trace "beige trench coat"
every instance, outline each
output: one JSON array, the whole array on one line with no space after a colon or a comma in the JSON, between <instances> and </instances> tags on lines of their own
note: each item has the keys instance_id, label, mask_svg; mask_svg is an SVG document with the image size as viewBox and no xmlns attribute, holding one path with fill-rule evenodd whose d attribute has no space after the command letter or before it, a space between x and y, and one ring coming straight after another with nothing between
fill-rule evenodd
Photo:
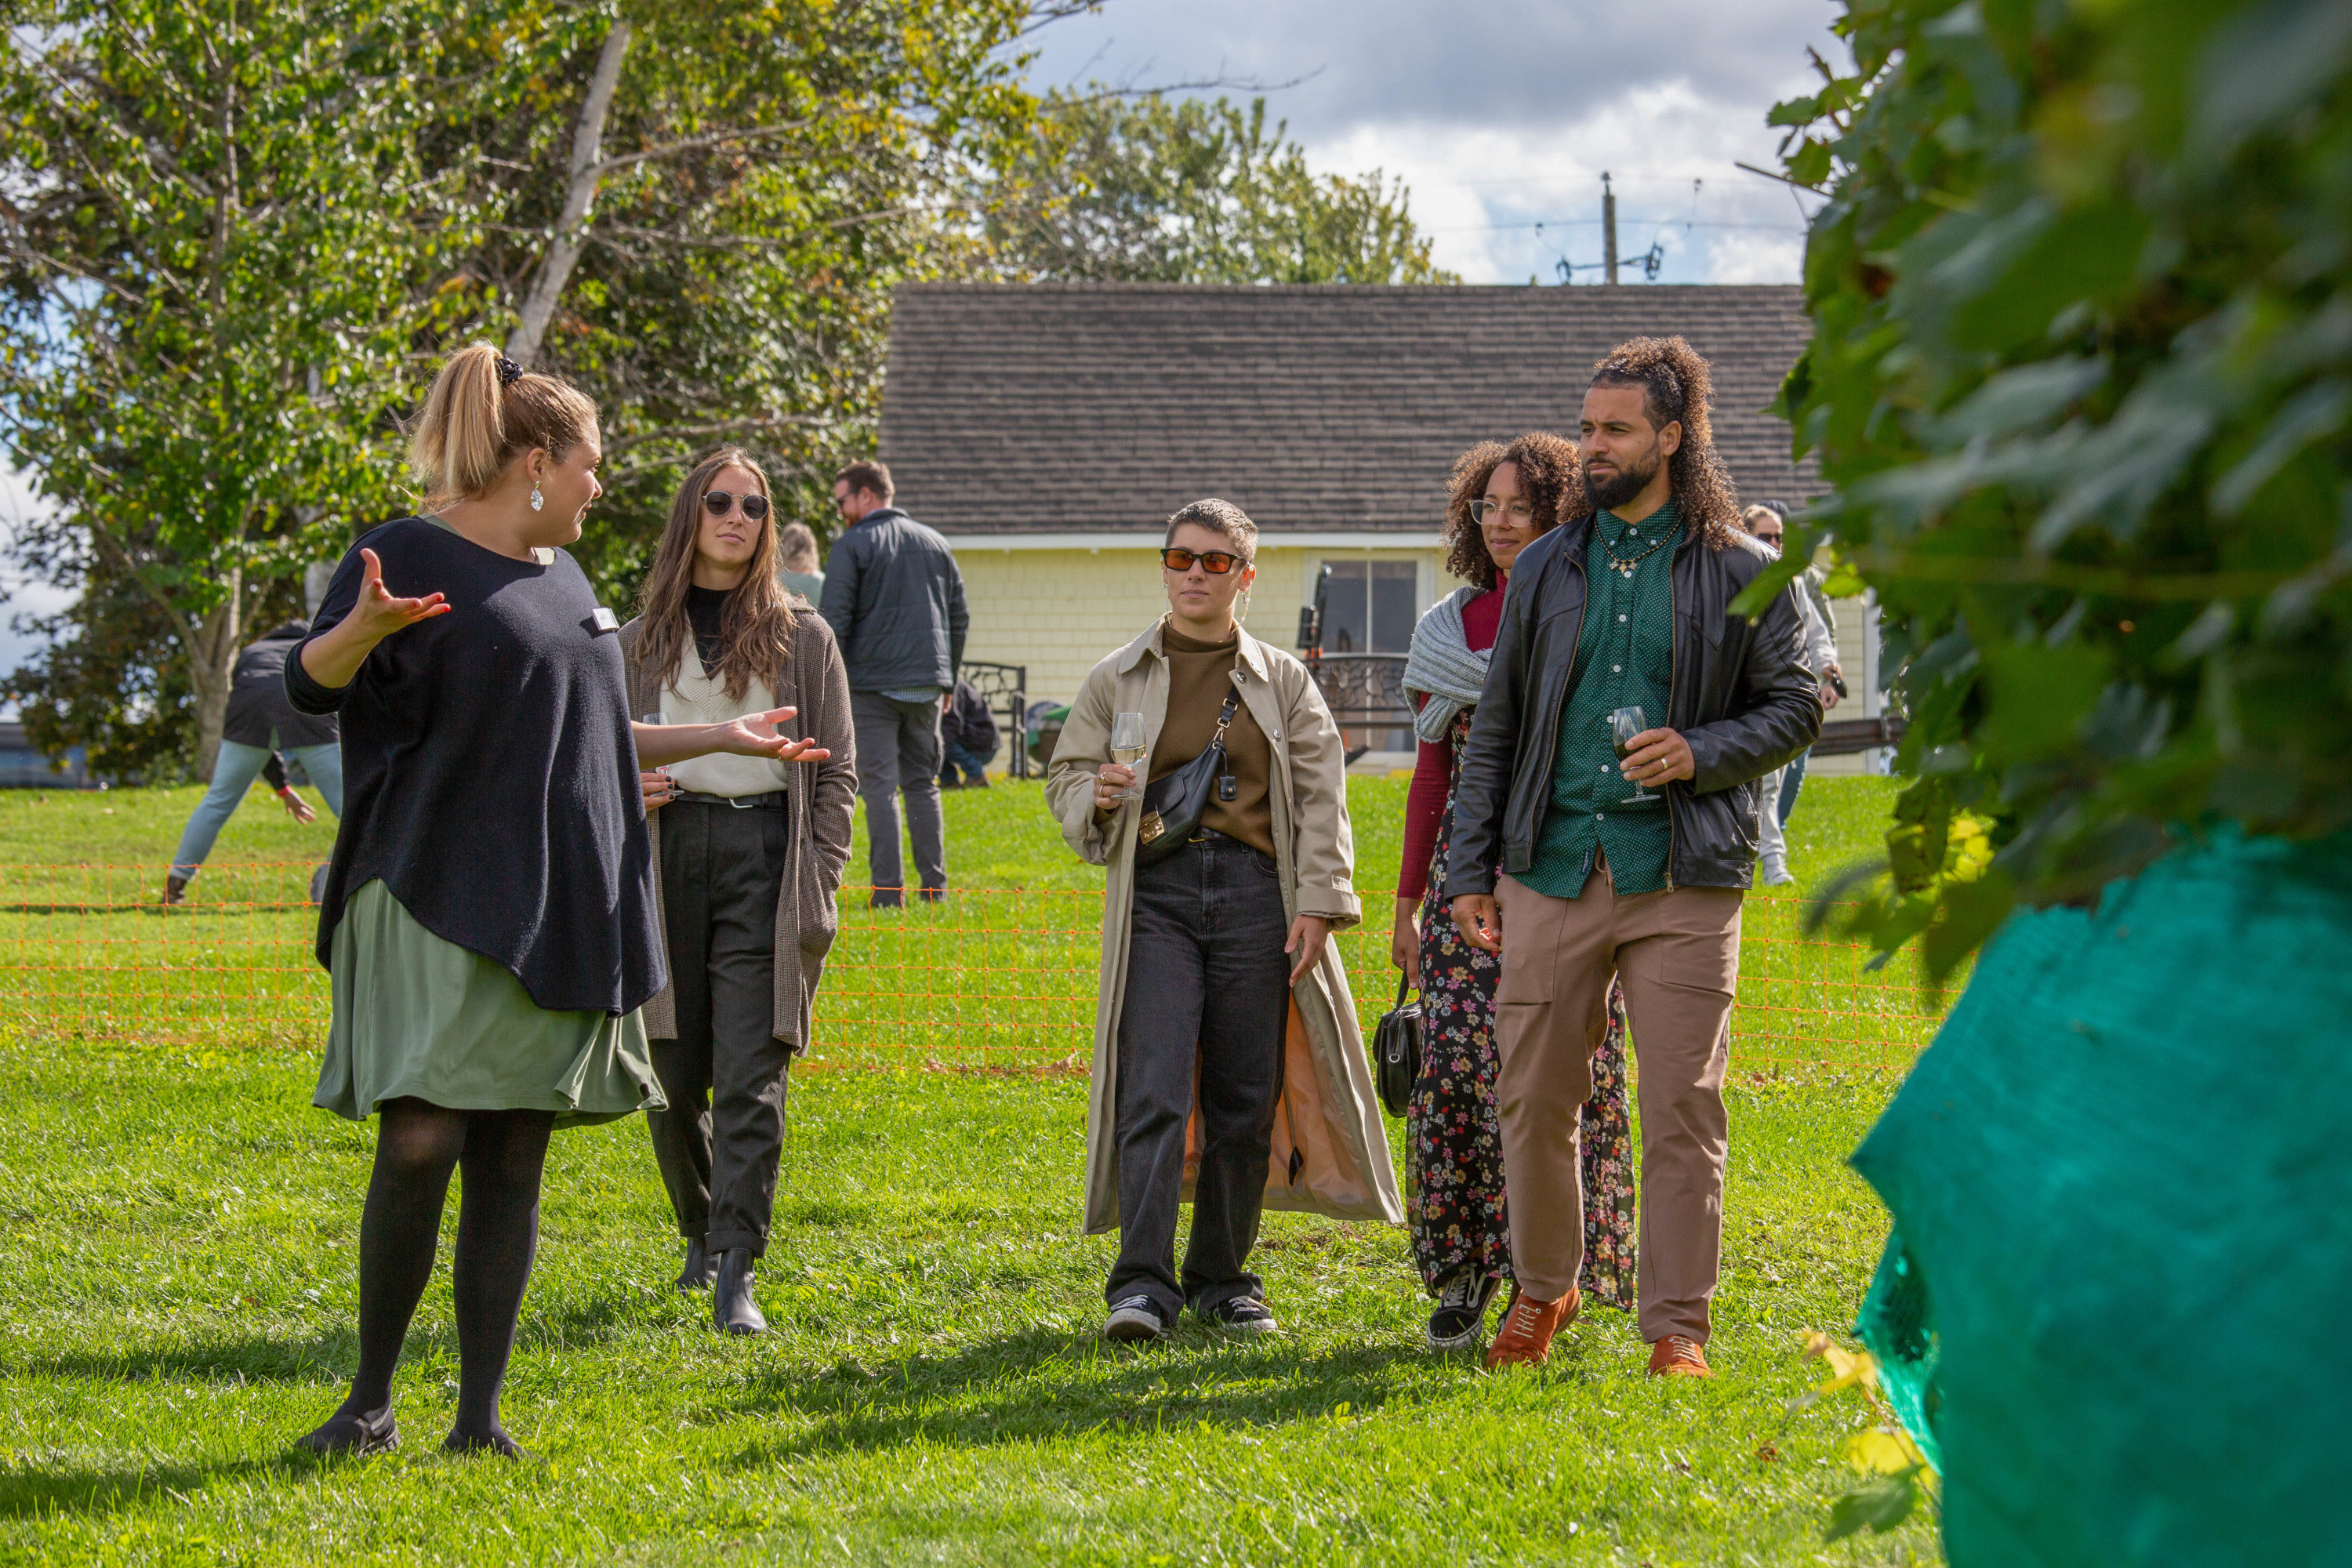
<instances>
[{"instance_id":1,"label":"beige trench coat","mask_svg":"<svg viewBox=\"0 0 2352 1568\"><path fill-rule=\"evenodd\" d=\"M1091 1235L1118 1226L1116 1141L1117 1044L1128 956L1139 803L1130 801L1107 825L1097 826L1093 797L1096 772L1108 758L1108 733L1116 711L1144 713L1150 751L1164 721L1169 683L1162 640L1163 621L1094 668L1071 709L1051 764L1047 795L1066 840L1084 859L1108 868L1087 1142L1085 1228ZM1345 1219L1402 1223L1402 1203L1339 945L1328 942L1318 964L1292 987L1282 1101L1277 1109L1265 1202L1269 1208L1312 1211ZM1360 904L1352 888L1352 844L1345 802L1343 742L1321 695L1300 661L1242 632L1234 679L1250 713L1272 743L1272 816L1286 924L1303 914L1324 917L1339 930L1360 922ZM1197 1110L1188 1135L1184 1193L1191 1194L1200 1142Z\"/></svg>"},{"instance_id":2,"label":"beige trench coat","mask_svg":"<svg viewBox=\"0 0 2352 1568\"><path fill-rule=\"evenodd\" d=\"M775 919L773 1036L802 1056L808 1049L813 998L838 928L837 892L851 849L851 830L856 780L854 735L845 672L830 626L814 612L795 610L787 665L775 687L776 704L798 709L787 731L812 738L831 754L824 763L795 763L786 798L787 845ZM638 660L643 624L634 618L620 630L631 715L639 718L661 708L657 680ZM644 1027L653 1038L677 1038L674 989L667 983L643 1008ZM661 825L664 810L649 812L657 920L667 919L661 906Z\"/></svg>"}]
</instances>

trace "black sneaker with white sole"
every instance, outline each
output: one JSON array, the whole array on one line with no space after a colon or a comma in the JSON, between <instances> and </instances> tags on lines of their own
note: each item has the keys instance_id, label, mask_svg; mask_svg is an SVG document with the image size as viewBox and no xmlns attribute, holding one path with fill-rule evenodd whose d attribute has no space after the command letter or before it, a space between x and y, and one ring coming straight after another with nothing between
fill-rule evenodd
<instances>
[{"instance_id":1,"label":"black sneaker with white sole","mask_svg":"<svg viewBox=\"0 0 2352 1568\"><path fill-rule=\"evenodd\" d=\"M1200 1313L1204 1321L1214 1327L1239 1333L1265 1333L1276 1331L1279 1327L1276 1317L1263 1301L1244 1297L1222 1301Z\"/></svg>"},{"instance_id":2,"label":"black sneaker with white sole","mask_svg":"<svg viewBox=\"0 0 2352 1568\"><path fill-rule=\"evenodd\" d=\"M1433 1351L1444 1352L1475 1346L1483 1341L1486 1312L1500 1287L1501 1279L1470 1264L1455 1270L1441 1286L1437 1305L1427 1323L1427 1343Z\"/></svg>"},{"instance_id":3,"label":"black sneaker with white sole","mask_svg":"<svg viewBox=\"0 0 2352 1568\"><path fill-rule=\"evenodd\" d=\"M1117 1342L1146 1342L1157 1341L1165 1335L1168 1328L1150 1297L1138 1294L1112 1305L1103 1331L1103 1338Z\"/></svg>"}]
</instances>

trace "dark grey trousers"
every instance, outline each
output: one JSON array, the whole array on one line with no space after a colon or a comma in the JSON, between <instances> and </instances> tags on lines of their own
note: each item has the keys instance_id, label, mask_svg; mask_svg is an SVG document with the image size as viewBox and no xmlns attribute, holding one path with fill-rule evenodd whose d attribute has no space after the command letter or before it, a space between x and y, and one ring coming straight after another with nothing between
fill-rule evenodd
<instances>
[{"instance_id":1,"label":"dark grey trousers","mask_svg":"<svg viewBox=\"0 0 2352 1568\"><path fill-rule=\"evenodd\" d=\"M859 776L858 792L866 810L870 875L877 903L901 904L906 885L899 837L898 793L905 795L907 826L922 889L944 889L947 884L943 825L939 782L942 756L938 702L901 702L877 691L854 691L851 695Z\"/></svg>"},{"instance_id":2,"label":"dark grey trousers","mask_svg":"<svg viewBox=\"0 0 2352 1568\"><path fill-rule=\"evenodd\" d=\"M775 920L786 847L786 814L782 811L674 801L661 809L662 885L668 960L676 1004L677 1038L651 1041L653 1064L670 1108L647 1116L652 1140L681 1234L714 1253L740 1248L761 1255L769 1236L783 1135L789 1047L773 1037Z\"/></svg>"},{"instance_id":3,"label":"dark grey trousers","mask_svg":"<svg viewBox=\"0 0 2352 1568\"><path fill-rule=\"evenodd\" d=\"M1167 1323L1188 1303L1202 1312L1236 1298L1263 1299L1262 1282L1244 1267L1256 1237L1280 1090L1289 993L1284 912L1275 860L1236 840L1213 834L1137 874L1118 1035L1116 1109L1120 1247L1105 1294L1112 1305L1133 1295L1149 1295ZM1181 1278L1175 1267L1174 1245L1189 1120L1197 1095L1202 1127L1192 1226Z\"/></svg>"}]
</instances>

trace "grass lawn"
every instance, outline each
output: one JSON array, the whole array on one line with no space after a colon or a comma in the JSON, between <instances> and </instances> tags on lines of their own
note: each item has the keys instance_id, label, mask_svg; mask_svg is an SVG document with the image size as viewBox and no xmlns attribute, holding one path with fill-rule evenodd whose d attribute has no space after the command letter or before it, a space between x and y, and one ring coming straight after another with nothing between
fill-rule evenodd
<instances>
[{"instance_id":1,"label":"grass lawn","mask_svg":"<svg viewBox=\"0 0 2352 1568\"><path fill-rule=\"evenodd\" d=\"M0 1376L13 1427L0 1454L0 1557L28 1560L706 1560L716 1547L773 1560L836 1562L1838 1563L1937 1562L1927 1526L1824 1546L1827 1502L1856 1479L1834 1457L1860 1408L1835 1400L1788 1417L1785 1402L1822 1374L1797 1350L1801 1331L1849 1324L1885 1227L1882 1209L1843 1163L1931 1025L1897 976L1860 977L1851 951L1801 939L1790 898L1754 899L1732 1098L1732 1165L1711 1385L1652 1382L1629 1319L1596 1310L1539 1373L1496 1379L1419 1348L1424 1310L1402 1233L1273 1215L1260 1258L1285 1334L1235 1346L1189 1327L1171 1347L1113 1351L1095 1339L1111 1239L1076 1236L1086 1085L1066 1072L903 1071L924 1061L1031 1068L1086 1049L1098 875L1062 851L1031 784L949 797L955 902L877 921L848 910L812 1067L796 1072L778 1231L760 1290L777 1331L754 1343L721 1342L668 1286L677 1253L651 1153L635 1122L559 1134L550 1163L542 1247L508 1395L507 1424L539 1458L521 1466L438 1458L457 1378L446 1268L425 1297L395 1391L407 1447L386 1458L321 1468L289 1460L284 1446L335 1405L353 1363L354 1244L373 1132L309 1108L324 986L306 964L300 870L328 842L256 796L226 832L188 910L146 909L195 791L0 796L0 1090L3 1094ZM1806 883L1868 849L1888 799L1879 780L1811 782L1791 844ZM1393 884L1402 780L1354 784L1361 885ZM1367 1015L1386 1005L1384 911L1347 950Z\"/></svg>"}]
</instances>

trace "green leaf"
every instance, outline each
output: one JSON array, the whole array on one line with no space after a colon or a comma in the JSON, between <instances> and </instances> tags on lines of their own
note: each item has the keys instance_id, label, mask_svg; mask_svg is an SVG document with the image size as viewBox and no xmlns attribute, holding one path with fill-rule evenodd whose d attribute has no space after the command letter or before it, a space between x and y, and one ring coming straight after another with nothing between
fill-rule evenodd
<instances>
[{"instance_id":1,"label":"green leaf","mask_svg":"<svg viewBox=\"0 0 2352 1568\"><path fill-rule=\"evenodd\" d=\"M1896 1527L1908 1518L1918 1501L1919 1487L1914 1473L1876 1480L1843 1496L1832 1504L1830 1521L1824 1531L1824 1539L1832 1542L1847 1538L1866 1526L1874 1533L1883 1533Z\"/></svg>"}]
</instances>

